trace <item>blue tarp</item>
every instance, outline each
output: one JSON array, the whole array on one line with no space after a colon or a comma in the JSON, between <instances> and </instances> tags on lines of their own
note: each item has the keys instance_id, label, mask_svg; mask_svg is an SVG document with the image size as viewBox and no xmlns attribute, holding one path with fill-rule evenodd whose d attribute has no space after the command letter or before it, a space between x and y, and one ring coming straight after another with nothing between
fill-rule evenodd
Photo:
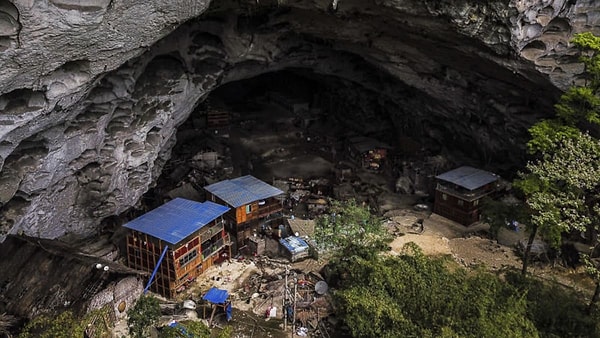
<instances>
[{"instance_id":1,"label":"blue tarp","mask_svg":"<svg viewBox=\"0 0 600 338\"><path fill-rule=\"evenodd\" d=\"M188 337L193 338L196 336L192 334L187 332L187 328L179 323L175 321L174 321L169 324L170 328L171 327L179 330L184 337Z\"/></svg>"},{"instance_id":2,"label":"blue tarp","mask_svg":"<svg viewBox=\"0 0 600 338\"><path fill-rule=\"evenodd\" d=\"M216 304L224 304L226 301L229 295L227 290L220 289L215 287L212 287L211 289L207 291L203 297L203 299L209 302Z\"/></svg>"},{"instance_id":3,"label":"blue tarp","mask_svg":"<svg viewBox=\"0 0 600 338\"><path fill-rule=\"evenodd\" d=\"M176 198L149 212L125 224L124 227L144 233L172 244L176 244L222 215L231 208L208 201L202 203L181 198Z\"/></svg>"},{"instance_id":4,"label":"blue tarp","mask_svg":"<svg viewBox=\"0 0 600 338\"><path fill-rule=\"evenodd\" d=\"M227 321L230 321L232 318L232 305L233 304L229 303L226 309L226 317Z\"/></svg>"},{"instance_id":5,"label":"blue tarp","mask_svg":"<svg viewBox=\"0 0 600 338\"><path fill-rule=\"evenodd\" d=\"M222 181L206 186L205 190L211 193L224 201L231 206L235 208L257 201L283 194L283 191L264 182L250 175L244 176L229 180Z\"/></svg>"},{"instance_id":6,"label":"blue tarp","mask_svg":"<svg viewBox=\"0 0 600 338\"><path fill-rule=\"evenodd\" d=\"M487 171L467 166L463 166L436 176L437 179L452 183L469 190L474 190L494 181L498 180L498 176Z\"/></svg>"},{"instance_id":7,"label":"blue tarp","mask_svg":"<svg viewBox=\"0 0 600 338\"><path fill-rule=\"evenodd\" d=\"M299 237L294 236L290 236L279 240L280 243L289 251L294 254L297 253L301 252L308 249L309 247L305 240Z\"/></svg>"}]
</instances>

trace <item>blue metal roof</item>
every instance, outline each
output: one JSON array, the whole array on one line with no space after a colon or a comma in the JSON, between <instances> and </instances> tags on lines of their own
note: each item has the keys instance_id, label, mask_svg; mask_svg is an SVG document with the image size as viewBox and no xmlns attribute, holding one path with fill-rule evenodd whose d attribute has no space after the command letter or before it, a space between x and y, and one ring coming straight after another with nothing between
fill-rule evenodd
<instances>
[{"instance_id":1,"label":"blue metal roof","mask_svg":"<svg viewBox=\"0 0 600 338\"><path fill-rule=\"evenodd\" d=\"M309 247L305 240L299 237L294 236L290 236L279 240L280 244L281 244L289 251L294 254L297 253L301 252L308 249Z\"/></svg>"},{"instance_id":2,"label":"blue metal roof","mask_svg":"<svg viewBox=\"0 0 600 338\"><path fill-rule=\"evenodd\" d=\"M124 227L144 233L172 244L176 244L229 210L231 208L208 201L202 203L181 198L176 198L149 212L125 224Z\"/></svg>"},{"instance_id":3,"label":"blue metal roof","mask_svg":"<svg viewBox=\"0 0 600 338\"><path fill-rule=\"evenodd\" d=\"M231 206L236 208L250 203L283 194L283 191L264 182L250 175L247 175L233 179L221 181L207 186L204 188L206 190L224 201Z\"/></svg>"},{"instance_id":4,"label":"blue metal roof","mask_svg":"<svg viewBox=\"0 0 600 338\"><path fill-rule=\"evenodd\" d=\"M490 172L467 166L460 167L436 176L437 179L452 183L467 189L470 190L474 190L494 181L498 180L498 176Z\"/></svg>"}]
</instances>

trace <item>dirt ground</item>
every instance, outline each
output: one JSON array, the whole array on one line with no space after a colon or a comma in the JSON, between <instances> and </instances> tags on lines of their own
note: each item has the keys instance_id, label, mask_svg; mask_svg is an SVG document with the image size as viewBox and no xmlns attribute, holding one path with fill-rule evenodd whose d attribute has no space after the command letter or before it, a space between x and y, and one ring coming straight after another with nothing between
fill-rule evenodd
<instances>
[{"instance_id":1,"label":"dirt ground","mask_svg":"<svg viewBox=\"0 0 600 338\"><path fill-rule=\"evenodd\" d=\"M415 243L428 255L451 255L458 263L467 267L474 265L484 265L492 270L496 270L506 267L513 267L517 268L521 266L521 260L515 253L512 247L500 244L495 240L491 240L482 235L490 228L485 224L477 224L467 227L461 225L434 214L418 212L408 209L403 211L399 211L397 216L392 216L388 222L391 231L396 233L396 237L390 245L393 253L399 253L404 245L409 242ZM526 233L511 233L507 232L506 236L512 236L511 240L515 245L518 240L526 237ZM423 232L419 233L412 225L419 219L423 219Z\"/></svg>"}]
</instances>

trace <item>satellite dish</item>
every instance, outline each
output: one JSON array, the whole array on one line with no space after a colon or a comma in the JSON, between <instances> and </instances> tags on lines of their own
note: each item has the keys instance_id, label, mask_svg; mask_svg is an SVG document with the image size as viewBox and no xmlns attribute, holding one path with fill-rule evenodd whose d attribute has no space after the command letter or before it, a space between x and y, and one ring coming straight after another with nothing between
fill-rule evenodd
<instances>
[{"instance_id":1,"label":"satellite dish","mask_svg":"<svg viewBox=\"0 0 600 338\"><path fill-rule=\"evenodd\" d=\"M106 271L108 271L109 270L109 266L104 266L103 270Z\"/></svg>"},{"instance_id":2,"label":"satellite dish","mask_svg":"<svg viewBox=\"0 0 600 338\"><path fill-rule=\"evenodd\" d=\"M315 284L315 292L320 295L321 295L325 294L328 290L328 286L326 282L324 281L320 281Z\"/></svg>"},{"instance_id":3,"label":"satellite dish","mask_svg":"<svg viewBox=\"0 0 600 338\"><path fill-rule=\"evenodd\" d=\"M98 263L95 265L96 269L100 269L104 266L102 264Z\"/></svg>"}]
</instances>

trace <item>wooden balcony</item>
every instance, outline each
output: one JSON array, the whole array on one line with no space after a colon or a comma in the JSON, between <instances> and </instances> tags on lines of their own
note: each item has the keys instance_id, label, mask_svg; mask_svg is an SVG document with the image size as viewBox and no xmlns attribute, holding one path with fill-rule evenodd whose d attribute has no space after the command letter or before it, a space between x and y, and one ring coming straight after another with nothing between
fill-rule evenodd
<instances>
[{"instance_id":1,"label":"wooden balcony","mask_svg":"<svg viewBox=\"0 0 600 338\"><path fill-rule=\"evenodd\" d=\"M214 236L214 235L223 231L224 229L224 222L218 222L217 224L201 230L200 235L200 242L202 243L208 240Z\"/></svg>"},{"instance_id":2,"label":"wooden balcony","mask_svg":"<svg viewBox=\"0 0 600 338\"><path fill-rule=\"evenodd\" d=\"M223 248L223 247L232 245L231 244L231 240L229 234L227 234L222 238L221 238L215 242L215 243L210 246L206 248L203 247L202 252L203 261L209 258Z\"/></svg>"},{"instance_id":3,"label":"wooden balcony","mask_svg":"<svg viewBox=\"0 0 600 338\"><path fill-rule=\"evenodd\" d=\"M262 218L270 215L274 213L279 212L283 210L283 208L280 202L276 202L272 203L260 206L259 207L257 211L257 216L258 218Z\"/></svg>"}]
</instances>

